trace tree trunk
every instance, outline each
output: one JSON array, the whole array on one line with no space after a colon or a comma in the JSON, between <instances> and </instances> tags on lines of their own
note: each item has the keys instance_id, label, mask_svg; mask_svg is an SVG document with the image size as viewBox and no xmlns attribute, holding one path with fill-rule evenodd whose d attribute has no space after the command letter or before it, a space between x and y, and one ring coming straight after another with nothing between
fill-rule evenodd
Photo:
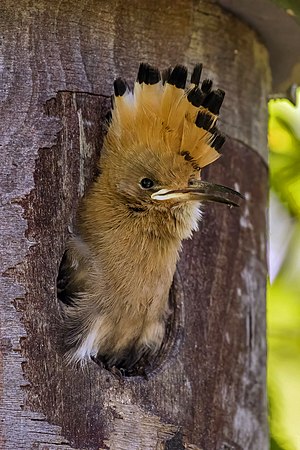
<instances>
[{"instance_id":1,"label":"tree trunk","mask_svg":"<svg viewBox=\"0 0 300 450\"><path fill-rule=\"evenodd\" d=\"M1 142L1 253L2 257L0 343L1 449L184 450L263 450L268 449L265 366L266 361L265 316L267 167L264 161L267 127L267 99L270 83L267 52L251 29L209 1L191 0L130 1L20 0L3 0L1 7ZM170 341L157 367L147 380L140 377L118 379L91 361L86 370L66 366L60 343L62 326L56 292L56 279L60 262L79 199L94 174L103 138L103 119L109 108L113 81L118 75L133 81L141 60L165 68L180 62L190 67L197 62L204 62L204 76L213 78L216 86L227 91L219 127L229 135L223 157L206 172L210 180L231 186L245 194L246 200L241 208L233 210L218 205L205 207L204 218L192 240L185 242L172 291L174 318Z\"/></svg>"}]
</instances>

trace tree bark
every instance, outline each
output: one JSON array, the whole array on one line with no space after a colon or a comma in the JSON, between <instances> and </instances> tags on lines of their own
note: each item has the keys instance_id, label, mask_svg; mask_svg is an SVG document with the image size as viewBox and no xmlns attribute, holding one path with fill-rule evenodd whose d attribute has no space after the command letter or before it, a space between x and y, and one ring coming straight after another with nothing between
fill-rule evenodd
<instances>
[{"instance_id":1,"label":"tree bark","mask_svg":"<svg viewBox=\"0 0 300 450\"><path fill-rule=\"evenodd\" d=\"M270 83L267 52L251 29L209 1L181 0L140 1L54 0L19 1L3 0L0 20L1 40L1 162L0 187L2 196L0 224L2 265L0 308L0 406L1 416L0 449L183 450L264 450L268 448L265 366L266 362L265 324L266 235L267 169L265 162L267 123L267 99ZM197 62L204 62L204 76L213 78L216 86L227 91L219 127L229 135L223 157L204 174L212 181L232 186L245 194L246 200L240 209L231 210L222 206L206 206L204 218L192 240L185 242L171 294L174 307L174 317L169 343L156 368L147 380L137 376L120 380L91 361L86 370L66 366L60 343L62 325L56 293L56 280L58 269L80 197L94 176L103 138L103 121L109 107L114 77L121 76L129 81L134 80L141 60L165 68L180 62L190 67Z\"/></svg>"}]
</instances>

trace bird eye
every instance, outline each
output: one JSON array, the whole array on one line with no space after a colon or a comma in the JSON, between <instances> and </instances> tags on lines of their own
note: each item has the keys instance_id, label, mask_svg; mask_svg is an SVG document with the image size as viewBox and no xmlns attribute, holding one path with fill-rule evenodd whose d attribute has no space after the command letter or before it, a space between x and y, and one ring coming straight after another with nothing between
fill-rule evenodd
<instances>
[{"instance_id":1,"label":"bird eye","mask_svg":"<svg viewBox=\"0 0 300 450\"><path fill-rule=\"evenodd\" d=\"M143 178L140 182L140 186L144 189L149 189L153 187L154 185L154 184L153 180L152 180L148 178Z\"/></svg>"}]
</instances>

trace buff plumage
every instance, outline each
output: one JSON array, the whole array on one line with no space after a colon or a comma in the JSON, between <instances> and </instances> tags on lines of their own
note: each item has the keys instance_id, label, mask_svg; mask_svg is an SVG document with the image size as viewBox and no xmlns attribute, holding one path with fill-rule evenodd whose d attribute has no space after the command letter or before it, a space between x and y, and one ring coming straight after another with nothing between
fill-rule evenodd
<instances>
[{"instance_id":1,"label":"buff plumage","mask_svg":"<svg viewBox=\"0 0 300 450\"><path fill-rule=\"evenodd\" d=\"M83 199L79 208L75 235L70 238L61 266L58 286L60 298L64 304L65 328L67 355L69 361L82 362L91 358L102 362L105 368L123 370L128 374L135 374L135 368L154 356L161 347L169 314L168 296L177 262L182 240L190 237L201 217L199 206L202 201L214 201L236 206L241 195L229 188L201 181L201 169L220 157L219 151L225 139L216 126L219 110L225 94L221 89L212 90L212 81L204 80L200 86L201 65L195 65L190 83L186 88L187 70L183 65L161 74L156 68L142 63L132 91L122 79L115 80L112 114L99 163L100 175L94 182Z\"/></svg>"}]
</instances>

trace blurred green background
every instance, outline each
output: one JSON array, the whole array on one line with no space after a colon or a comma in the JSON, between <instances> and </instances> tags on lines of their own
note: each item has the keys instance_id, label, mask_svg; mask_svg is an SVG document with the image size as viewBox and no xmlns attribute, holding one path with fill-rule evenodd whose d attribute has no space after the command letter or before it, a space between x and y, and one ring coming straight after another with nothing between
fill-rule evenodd
<instances>
[{"instance_id":1,"label":"blurred green background","mask_svg":"<svg viewBox=\"0 0 300 450\"><path fill-rule=\"evenodd\" d=\"M270 100L269 105L270 118L269 123L270 174L271 191L270 196L270 214L269 218L270 236L269 261L270 277L267 300L268 310L268 384L271 442L271 450L300 450L300 89L298 89L296 107L287 100Z\"/></svg>"}]
</instances>

